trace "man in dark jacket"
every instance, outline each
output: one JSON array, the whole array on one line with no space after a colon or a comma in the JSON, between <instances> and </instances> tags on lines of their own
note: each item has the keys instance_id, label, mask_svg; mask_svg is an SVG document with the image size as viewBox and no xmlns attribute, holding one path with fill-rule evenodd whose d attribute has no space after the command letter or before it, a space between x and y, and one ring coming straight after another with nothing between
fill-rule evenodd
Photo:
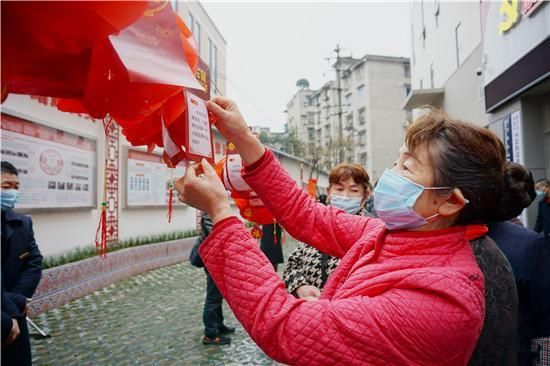
<instances>
[{"instance_id":1,"label":"man in dark jacket","mask_svg":"<svg viewBox=\"0 0 550 366\"><path fill-rule=\"evenodd\" d=\"M28 217L14 212L13 209L18 200L19 188L18 170L9 162L1 162L1 256L2 266L1 270L2 276L2 365L32 365L29 335L25 316L28 308L28 299L32 297L41 277L42 265L42 256L36 244L32 227L32 220ZM20 334L15 336L16 331L19 327Z\"/></svg>"},{"instance_id":2,"label":"man in dark jacket","mask_svg":"<svg viewBox=\"0 0 550 366\"><path fill-rule=\"evenodd\" d=\"M513 270L519 297L519 341L520 345L519 360L519 365L532 365L537 356L531 353L531 340L539 338L550 337L550 239L544 238L532 231L517 225L507 222L490 224L489 229L489 235L496 243L509 260Z\"/></svg>"},{"instance_id":3,"label":"man in dark jacket","mask_svg":"<svg viewBox=\"0 0 550 366\"><path fill-rule=\"evenodd\" d=\"M223 345L230 344L231 340L227 335L235 332L235 328L231 327L225 325L222 308L223 296L214 282L208 271L204 267L207 278L206 283L206 295L203 312L204 335L202 342L205 345ZM198 253L198 248L211 232L213 227L213 223L211 219L207 214L202 213L200 223L200 235L190 254L190 260L191 264L202 269L204 265Z\"/></svg>"},{"instance_id":4,"label":"man in dark jacket","mask_svg":"<svg viewBox=\"0 0 550 366\"><path fill-rule=\"evenodd\" d=\"M547 179L543 179L536 182L535 188L537 193L537 198L541 200L538 201L538 212L534 230L539 233L543 232L543 235L548 238L550 238L550 183Z\"/></svg>"},{"instance_id":5,"label":"man in dark jacket","mask_svg":"<svg viewBox=\"0 0 550 366\"><path fill-rule=\"evenodd\" d=\"M281 226L277 223L268 224L262 225L262 235L260 241L260 248L266 256L273 266L276 272L278 269L278 264L284 262L282 247L282 233Z\"/></svg>"}]
</instances>

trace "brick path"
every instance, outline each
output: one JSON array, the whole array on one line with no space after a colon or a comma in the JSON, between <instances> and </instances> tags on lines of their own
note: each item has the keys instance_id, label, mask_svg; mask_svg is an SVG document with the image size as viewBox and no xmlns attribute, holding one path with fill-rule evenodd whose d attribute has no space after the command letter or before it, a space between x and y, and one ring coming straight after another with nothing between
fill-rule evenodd
<instances>
[{"instance_id":1,"label":"brick path","mask_svg":"<svg viewBox=\"0 0 550 366\"><path fill-rule=\"evenodd\" d=\"M186 262L151 271L120 282L34 318L35 323L51 334L51 338L40 339L34 335L31 339L34 365L234 365L272 365L276 364L257 347L245 332L226 305L224 311L228 325L237 326L230 346L205 346L200 342L203 334L202 311L204 298L205 276L203 271ZM290 243L284 251L288 251L294 246Z\"/></svg>"}]
</instances>

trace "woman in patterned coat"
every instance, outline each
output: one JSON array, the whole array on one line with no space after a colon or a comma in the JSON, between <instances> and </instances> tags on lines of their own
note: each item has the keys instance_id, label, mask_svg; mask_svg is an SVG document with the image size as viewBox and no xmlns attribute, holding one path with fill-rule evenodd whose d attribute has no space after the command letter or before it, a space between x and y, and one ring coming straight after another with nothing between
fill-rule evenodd
<instances>
[{"instance_id":1,"label":"woman in patterned coat","mask_svg":"<svg viewBox=\"0 0 550 366\"><path fill-rule=\"evenodd\" d=\"M310 299L316 299L320 297L321 291L330 275L338 265L339 259L322 252L304 243L299 243L289 258L283 274L283 278L288 292L299 298ZM329 186L327 191L331 206L341 209L347 213L365 216L370 216L364 208L365 203L370 193L370 183L368 174L364 168L358 164L342 163L333 168L329 176Z\"/></svg>"}]
</instances>

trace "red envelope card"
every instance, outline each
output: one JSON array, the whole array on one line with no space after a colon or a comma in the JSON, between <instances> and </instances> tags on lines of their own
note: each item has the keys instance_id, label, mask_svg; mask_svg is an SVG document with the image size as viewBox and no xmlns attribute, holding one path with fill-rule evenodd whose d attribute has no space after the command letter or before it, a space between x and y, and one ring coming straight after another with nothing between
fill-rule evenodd
<instances>
[{"instance_id":1,"label":"red envelope card","mask_svg":"<svg viewBox=\"0 0 550 366\"><path fill-rule=\"evenodd\" d=\"M209 121L208 112L205 101L188 91L184 91L187 107L186 111L187 117L187 136L185 148L188 160L199 162L204 158L211 164L214 165L214 152L211 126Z\"/></svg>"}]
</instances>

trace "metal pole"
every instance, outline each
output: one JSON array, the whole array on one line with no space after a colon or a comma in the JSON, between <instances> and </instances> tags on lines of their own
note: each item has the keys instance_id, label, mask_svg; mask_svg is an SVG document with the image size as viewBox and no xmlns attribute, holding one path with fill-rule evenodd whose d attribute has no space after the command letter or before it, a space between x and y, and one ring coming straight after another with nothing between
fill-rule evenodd
<instances>
[{"instance_id":1,"label":"metal pole","mask_svg":"<svg viewBox=\"0 0 550 366\"><path fill-rule=\"evenodd\" d=\"M343 137L342 104L341 91L342 91L341 87L340 72L340 47L338 43L334 51L336 52L336 62L335 66L336 72L337 90L338 104L338 144L337 144L339 151L339 163L342 163L344 160L344 148Z\"/></svg>"},{"instance_id":2,"label":"metal pole","mask_svg":"<svg viewBox=\"0 0 550 366\"><path fill-rule=\"evenodd\" d=\"M26 320L41 336L45 338L50 337L50 335L46 333L40 328L39 328L27 315Z\"/></svg>"}]
</instances>

